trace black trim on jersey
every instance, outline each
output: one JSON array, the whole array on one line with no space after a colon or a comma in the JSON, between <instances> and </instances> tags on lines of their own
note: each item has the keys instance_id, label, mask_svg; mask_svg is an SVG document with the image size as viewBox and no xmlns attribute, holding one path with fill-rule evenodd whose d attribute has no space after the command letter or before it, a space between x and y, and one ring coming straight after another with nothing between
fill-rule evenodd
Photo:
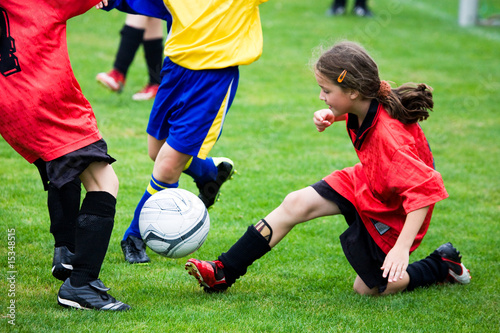
<instances>
[{"instance_id":1,"label":"black trim on jersey","mask_svg":"<svg viewBox=\"0 0 500 333\"><path fill-rule=\"evenodd\" d=\"M373 126L377 118L379 104L377 100L373 99L369 107L368 111L364 120L360 127L358 129L358 117L353 114L348 114L347 127L350 136L354 146L358 150L360 150L362 145L370 130Z\"/></svg>"}]
</instances>

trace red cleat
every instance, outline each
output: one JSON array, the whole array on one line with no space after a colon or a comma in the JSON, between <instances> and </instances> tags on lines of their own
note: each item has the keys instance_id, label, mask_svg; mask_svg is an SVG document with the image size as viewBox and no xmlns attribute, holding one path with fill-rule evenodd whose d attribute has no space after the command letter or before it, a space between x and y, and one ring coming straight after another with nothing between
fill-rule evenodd
<instances>
[{"instance_id":1,"label":"red cleat","mask_svg":"<svg viewBox=\"0 0 500 333\"><path fill-rule=\"evenodd\" d=\"M225 277L223 270L224 266L222 262L218 261L202 261L195 259L191 258L185 265L185 269L189 272L189 274L195 277L206 292L223 292L229 287L226 282Z\"/></svg>"},{"instance_id":2,"label":"red cleat","mask_svg":"<svg viewBox=\"0 0 500 333\"><path fill-rule=\"evenodd\" d=\"M159 84L148 84L140 91L136 93L132 96L132 99L138 101L154 99L157 93L159 86Z\"/></svg>"},{"instance_id":3,"label":"red cleat","mask_svg":"<svg viewBox=\"0 0 500 333\"><path fill-rule=\"evenodd\" d=\"M96 80L104 86L112 91L116 92L120 92L122 91L125 84L125 77L122 73L115 69L113 69L106 73L100 73L96 76Z\"/></svg>"}]
</instances>

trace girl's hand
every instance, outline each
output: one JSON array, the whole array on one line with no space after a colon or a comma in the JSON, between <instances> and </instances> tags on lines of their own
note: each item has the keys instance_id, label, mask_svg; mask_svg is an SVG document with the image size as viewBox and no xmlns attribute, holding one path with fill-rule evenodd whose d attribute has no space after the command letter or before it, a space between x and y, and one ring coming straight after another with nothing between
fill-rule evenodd
<instances>
[{"instance_id":1,"label":"girl's hand","mask_svg":"<svg viewBox=\"0 0 500 333\"><path fill-rule=\"evenodd\" d=\"M405 273L409 263L409 251L406 249L402 249L395 246L395 247L391 249L387 255L381 268L383 271L383 278L388 277L388 283L403 279Z\"/></svg>"},{"instance_id":2,"label":"girl's hand","mask_svg":"<svg viewBox=\"0 0 500 333\"><path fill-rule=\"evenodd\" d=\"M102 8L107 6L108 4L108 0L103 0L95 6L98 9L102 9Z\"/></svg>"},{"instance_id":3,"label":"girl's hand","mask_svg":"<svg viewBox=\"0 0 500 333\"><path fill-rule=\"evenodd\" d=\"M314 115L313 120L316 127L319 132L322 132L334 122L335 118L332 111L328 109L323 109L315 112Z\"/></svg>"}]
</instances>

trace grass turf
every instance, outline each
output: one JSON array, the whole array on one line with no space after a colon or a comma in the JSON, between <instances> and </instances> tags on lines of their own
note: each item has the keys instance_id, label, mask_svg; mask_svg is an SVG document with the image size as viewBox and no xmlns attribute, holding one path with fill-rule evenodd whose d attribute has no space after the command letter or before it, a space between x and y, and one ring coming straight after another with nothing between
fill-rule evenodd
<instances>
[{"instance_id":1,"label":"grass turf","mask_svg":"<svg viewBox=\"0 0 500 333\"><path fill-rule=\"evenodd\" d=\"M170 260L149 252L153 262L146 266L131 266L124 262L119 243L148 181L153 166L147 155L145 127L152 102L133 102L130 97L146 83L146 68L140 51L129 73L124 93L117 95L106 91L95 83L95 74L110 69L115 55L124 14L117 12L105 13L94 10L70 21L68 29L69 51L76 76L95 111L101 131L109 146L109 153L119 161L113 166L121 182L115 227L100 278L112 289L110 294L134 307L128 313L108 313L66 310L57 305L56 296L60 283L50 275L53 240L50 234L46 200L35 166L30 166L2 140L0 144L0 214L2 278L0 282L0 330L26 332L141 332L159 331L220 332L442 332L493 332L499 330L499 240L500 184L498 179L500 124L498 109L500 84L500 31L498 27L459 28L457 24L458 3L454 2L378 0L370 5L376 17L365 19L350 16L328 17L324 14L331 1L271 0L260 7L265 40L263 56L256 63L242 68L239 91L226 122L223 135L213 151L213 156L227 156L235 161L238 175L223 188L221 199L210 212L212 227L206 243L194 256L201 259L213 259L237 240L247 227L276 207L287 193L315 182L334 170L354 164L357 160L343 126L334 126L324 133L317 133L312 123L312 113L323 106L309 63L318 53L317 48L344 39L362 42L379 65L381 78L399 84L410 81L427 83L435 89L435 112L422 124L451 198L437 204L428 235L410 260L420 260L444 242L451 241L459 248L473 276L472 284L438 286L383 298L362 297L351 291L355 274L345 259L337 237L346 228L342 217L321 218L298 226L270 253L250 267L249 273L223 295L205 295L183 268L186 259ZM8 232L15 228L15 262L13 268L8 267ZM15 327L8 323L11 301L15 302ZM181 187L196 191L188 177L181 179ZM8 278L12 268L17 272L14 286Z\"/></svg>"}]
</instances>

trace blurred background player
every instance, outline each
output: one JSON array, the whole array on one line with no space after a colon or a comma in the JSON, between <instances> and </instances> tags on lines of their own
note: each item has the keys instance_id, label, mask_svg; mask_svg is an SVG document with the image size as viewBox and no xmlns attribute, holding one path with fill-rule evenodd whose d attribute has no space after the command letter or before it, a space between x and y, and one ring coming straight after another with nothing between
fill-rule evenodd
<instances>
[{"instance_id":1,"label":"blurred background player","mask_svg":"<svg viewBox=\"0 0 500 333\"><path fill-rule=\"evenodd\" d=\"M127 73L141 44L143 45L145 59L148 71L148 82L144 88L132 96L132 100L146 100L153 99L156 95L160 82L160 74L162 66L163 56L163 23L160 19L139 15L134 15L128 14L124 25L120 32L121 37L117 53L114 62L113 69L106 73L100 73L96 76L96 80L104 86L112 91L120 93L125 85Z\"/></svg>"},{"instance_id":2,"label":"blurred background player","mask_svg":"<svg viewBox=\"0 0 500 333\"><path fill-rule=\"evenodd\" d=\"M367 5L367 0L355 0L354 6L352 10L353 14L360 17L369 17L373 16L372 12L369 9ZM346 14L346 0L334 0L327 12L328 16L329 15L337 16Z\"/></svg>"},{"instance_id":3,"label":"blurred background player","mask_svg":"<svg viewBox=\"0 0 500 333\"><path fill-rule=\"evenodd\" d=\"M57 279L64 281L58 292L58 303L65 307L118 311L127 310L131 307L117 300L107 293L108 289L99 278L101 267L106 254L114 222L118 180L111 165L115 160L107 154L107 146L98 129L92 108L82 92L73 74L68 54L66 38L66 21L72 17L82 14L96 4L96 0L41 2L34 0L11 0L0 3L0 66L1 70L0 81L0 134L24 158L38 167L45 188L48 192L48 205L51 221L50 229L55 239L52 273ZM80 179L87 191L80 208Z\"/></svg>"},{"instance_id":4,"label":"blurred background player","mask_svg":"<svg viewBox=\"0 0 500 333\"><path fill-rule=\"evenodd\" d=\"M183 172L193 178L199 190L199 196L207 208L213 205L217 199L221 185L230 178L234 171L233 162L227 158L211 158L207 156L222 133L223 125L237 89L239 78L238 66L252 63L261 56L263 41L258 5L268 0L252 0L229 2L222 0L195 0L187 2L183 0L110 0L108 5L131 13L160 18L167 21L169 32L165 45L165 59L162 74L162 81L155 99L147 130L149 156L155 161L150 182L136 208L131 224L125 233L121 244L125 259L130 263L143 263L149 261L139 229L138 218L145 201L155 193L165 189L178 187L179 178Z\"/></svg>"}]
</instances>

